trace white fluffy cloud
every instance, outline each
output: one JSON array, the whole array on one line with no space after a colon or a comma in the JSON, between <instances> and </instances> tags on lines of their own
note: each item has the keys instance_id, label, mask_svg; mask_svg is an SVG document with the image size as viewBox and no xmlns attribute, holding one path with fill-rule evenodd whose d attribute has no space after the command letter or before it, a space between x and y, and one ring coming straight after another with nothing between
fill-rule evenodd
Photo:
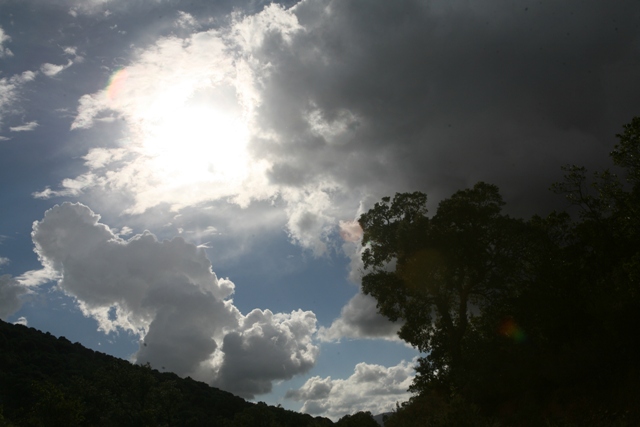
<instances>
[{"instance_id":1,"label":"white fluffy cloud","mask_svg":"<svg viewBox=\"0 0 640 427\"><path fill-rule=\"evenodd\" d=\"M42 73L48 77L52 77L58 74L62 71L70 67L74 62L68 59L68 63L64 65L58 65L50 63L45 63L41 65L40 70Z\"/></svg>"},{"instance_id":2,"label":"white fluffy cloud","mask_svg":"<svg viewBox=\"0 0 640 427\"><path fill-rule=\"evenodd\" d=\"M28 320L26 317L22 316L21 315L14 323L14 324L18 324L20 325L27 326L28 324Z\"/></svg>"},{"instance_id":3,"label":"white fluffy cloud","mask_svg":"<svg viewBox=\"0 0 640 427\"><path fill-rule=\"evenodd\" d=\"M333 379L329 377L323 378L316 376L309 379L299 390L288 390L286 397L304 403L301 411L314 415L322 415L336 420L347 414L352 414L359 411L369 411L374 414L388 412L394 409L396 402L406 401L410 396L407 390L413 380L415 374L411 363L404 361L395 366L389 367L374 364L360 363L356 365L353 375L346 379Z\"/></svg>"},{"instance_id":4,"label":"white fluffy cloud","mask_svg":"<svg viewBox=\"0 0 640 427\"><path fill-rule=\"evenodd\" d=\"M253 398L255 394L270 393L273 380L287 380L298 374L306 372L314 366L319 347L312 344L311 338L316 330L316 317L312 312L299 310L288 314L274 314L270 311L255 309L242 320L241 327L225 336L222 347L224 358L218 374L213 382L214 385L247 398Z\"/></svg>"},{"instance_id":5,"label":"white fluffy cloud","mask_svg":"<svg viewBox=\"0 0 640 427\"><path fill-rule=\"evenodd\" d=\"M38 256L46 270L54 271L61 277L58 283L60 289L76 298L83 313L96 319L101 330L107 332L122 328L141 335L143 340L136 356L137 361L212 382L246 397L270 391L272 381L288 379L311 368L315 363L317 349L310 340L316 329L316 318L312 312L296 311L286 314L255 310L243 317L230 300L235 285L227 279L216 278L204 251L178 237L160 242L149 231L124 240L106 225L99 222L100 217L82 204L64 203L47 211L43 219L35 223L32 234Z\"/></svg>"}]
</instances>

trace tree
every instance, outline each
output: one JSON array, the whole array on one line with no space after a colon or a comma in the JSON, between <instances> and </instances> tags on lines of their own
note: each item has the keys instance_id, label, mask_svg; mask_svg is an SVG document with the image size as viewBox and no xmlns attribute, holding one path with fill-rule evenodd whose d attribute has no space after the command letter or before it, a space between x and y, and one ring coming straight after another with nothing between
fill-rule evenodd
<instances>
[{"instance_id":1,"label":"tree","mask_svg":"<svg viewBox=\"0 0 640 427\"><path fill-rule=\"evenodd\" d=\"M640 117L636 117L628 124L624 125L624 131L617 135L618 141L610 155L622 178L609 170L594 173L593 178L589 177L585 168L574 166L565 167L565 180L553 186L555 191L564 195L570 203L578 208L579 217L568 226L570 240L562 244L565 263L573 268L571 282L567 281L563 288L569 288L572 283L577 284L572 296L574 301L579 297L583 334L591 344L595 362L585 368L602 372L599 377L614 378L613 371L620 371L624 377L630 363L638 368L640 349L635 340L630 342L626 338L640 328Z\"/></svg>"},{"instance_id":2,"label":"tree","mask_svg":"<svg viewBox=\"0 0 640 427\"><path fill-rule=\"evenodd\" d=\"M442 201L433 217L427 216L426 195L419 193L398 194L392 199L387 197L359 218L363 231L364 292L376 298L379 312L392 320L403 320L399 336L426 354L419 362L412 390L419 393L390 417L389 425L479 426L484 425L539 425L569 422L580 425L640 425L638 409L640 371L640 344L632 338L640 327L640 118L634 118L624 129L611 155L620 177L608 169L589 177L585 168L575 166L565 167L565 180L552 188L565 195L573 208L524 221L511 218L502 213L503 202L497 187L481 182Z\"/></svg>"},{"instance_id":3,"label":"tree","mask_svg":"<svg viewBox=\"0 0 640 427\"><path fill-rule=\"evenodd\" d=\"M359 218L359 222L364 231L363 243L366 247L362 257L366 273L362 282L363 292L376 298L379 312L393 321L401 319L404 323L399 333L400 337L428 355L419 361L418 374L413 386L414 391L421 391L431 386L463 384L465 375L463 347L470 330L471 312L480 313L482 309L501 294L508 291L516 281L521 280L524 269L520 256L525 247L523 235L524 223L502 214L503 200L496 186L480 182L472 188L459 191L439 204L436 214L431 218L427 217L426 195L420 192L396 194L392 201L388 196Z\"/></svg>"},{"instance_id":4,"label":"tree","mask_svg":"<svg viewBox=\"0 0 640 427\"><path fill-rule=\"evenodd\" d=\"M365 412L361 411L351 415L346 415L341 418L336 424L337 427L379 427L379 425L372 416L371 412L367 411Z\"/></svg>"}]
</instances>

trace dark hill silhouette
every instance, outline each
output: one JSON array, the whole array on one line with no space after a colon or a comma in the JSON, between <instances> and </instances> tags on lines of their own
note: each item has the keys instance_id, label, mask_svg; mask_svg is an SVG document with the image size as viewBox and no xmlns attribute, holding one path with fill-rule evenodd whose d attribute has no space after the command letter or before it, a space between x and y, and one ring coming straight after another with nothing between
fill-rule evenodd
<instances>
[{"instance_id":1,"label":"dark hill silhouette","mask_svg":"<svg viewBox=\"0 0 640 427\"><path fill-rule=\"evenodd\" d=\"M172 373L160 372L147 366L133 365L127 361L85 348L80 343L72 343L64 337L57 337L22 325L13 325L0 320L0 427L7 426L218 426L226 427L245 426L284 427L288 426L317 427L334 425L331 420L270 406L263 403L254 404L234 395L189 378L183 379Z\"/></svg>"}]
</instances>

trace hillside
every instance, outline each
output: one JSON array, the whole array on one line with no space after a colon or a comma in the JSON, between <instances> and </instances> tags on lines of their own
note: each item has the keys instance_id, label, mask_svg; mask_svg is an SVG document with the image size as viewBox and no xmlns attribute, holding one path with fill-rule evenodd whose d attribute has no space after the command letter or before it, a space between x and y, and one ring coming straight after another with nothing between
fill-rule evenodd
<instances>
[{"instance_id":1,"label":"hillside","mask_svg":"<svg viewBox=\"0 0 640 427\"><path fill-rule=\"evenodd\" d=\"M331 420L298 413L262 403L256 404L189 378L183 379L172 373L161 372L85 348L80 344L20 325L13 325L0 320L0 426L160 426L221 426L225 427L246 426L284 427L288 426L317 427L334 425Z\"/></svg>"}]
</instances>

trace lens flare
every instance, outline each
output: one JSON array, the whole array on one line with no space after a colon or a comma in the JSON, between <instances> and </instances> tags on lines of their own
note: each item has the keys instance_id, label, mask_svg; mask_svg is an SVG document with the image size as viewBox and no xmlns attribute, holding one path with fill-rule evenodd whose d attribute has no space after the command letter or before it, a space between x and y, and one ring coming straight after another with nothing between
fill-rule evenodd
<instances>
[{"instance_id":1,"label":"lens flare","mask_svg":"<svg viewBox=\"0 0 640 427\"><path fill-rule=\"evenodd\" d=\"M126 68L117 71L113 73L110 79L106 89L106 94L109 101L115 101L120 93L121 93L126 83L128 76L128 72Z\"/></svg>"},{"instance_id":2,"label":"lens flare","mask_svg":"<svg viewBox=\"0 0 640 427\"><path fill-rule=\"evenodd\" d=\"M517 343L520 343L526 341L526 335L521 327L517 324L513 318L505 318L501 323L499 329L499 333L504 336L510 338Z\"/></svg>"}]
</instances>

